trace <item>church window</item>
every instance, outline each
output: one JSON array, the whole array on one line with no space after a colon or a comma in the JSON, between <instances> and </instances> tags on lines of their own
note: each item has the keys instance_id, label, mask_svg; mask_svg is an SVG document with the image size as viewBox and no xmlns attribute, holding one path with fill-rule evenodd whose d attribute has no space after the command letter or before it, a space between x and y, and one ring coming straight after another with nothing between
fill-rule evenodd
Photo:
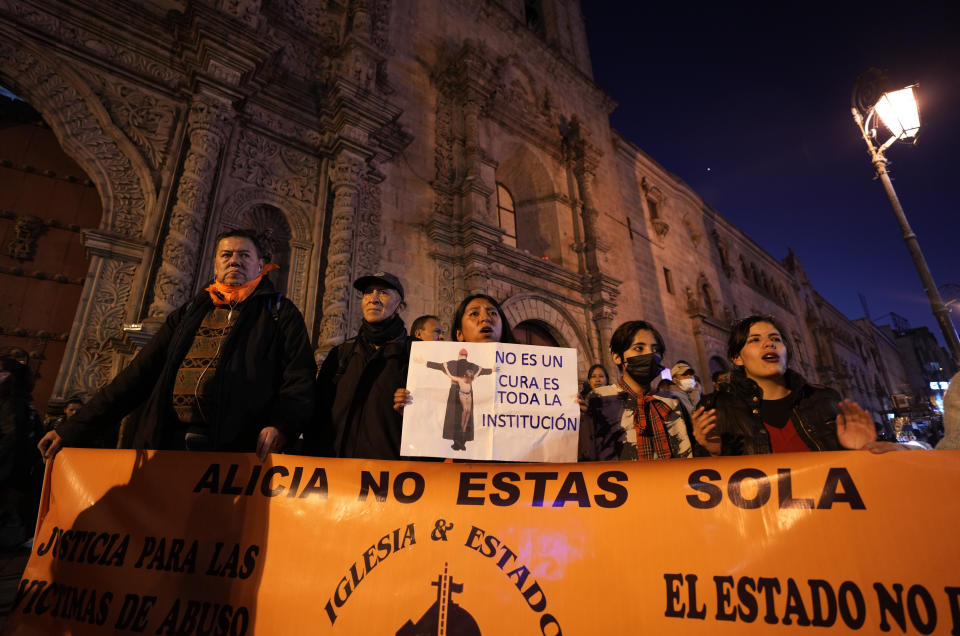
<instances>
[{"instance_id":1,"label":"church window","mask_svg":"<svg viewBox=\"0 0 960 636\"><path fill-rule=\"evenodd\" d=\"M663 269L665 284L667 290L669 294L674 294L671 270L665 267Z\"/></svg>"},{"instance_id":2,"label":"church window","mask_svg":"<svg viewBox=\"0 0 960 636\"><path fill-rule=\"evenodd\" d=\"M651 197L647 197L647 202L649 214L651 220L658 219L659 217L659 204L657 200Z\"/></svg>"},{"instance_id":3,"label":"church window","mask_svg":"<svg viewBox=\"0 0 960 636\"><path fill-rule=\"evenodd\" d=\"M517 247L516 220L516 216L514 202L512 195L503 185L498 183L497 188L499 224L504 233L502 240L505 243L514 247Z\"/></svg>"},{"instance_id":4,"label":"church window","mask_svg":"<svg viewBox=\"0 0 960 636\"><path fill-rule=\"evenodd\" d=\"M524 0L524 16L527 27L541 37L545 37L545 30L542 0Z\"/></svg>"}]
</instances>

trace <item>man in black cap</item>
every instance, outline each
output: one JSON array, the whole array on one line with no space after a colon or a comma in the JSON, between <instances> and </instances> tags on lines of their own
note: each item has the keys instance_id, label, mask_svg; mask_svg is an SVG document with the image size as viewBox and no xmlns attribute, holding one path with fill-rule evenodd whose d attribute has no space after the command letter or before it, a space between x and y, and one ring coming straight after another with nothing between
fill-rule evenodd
<instances>
[{"instance_id":1,"label":"man in black cap","mask_svg":"<svg viewBox=\"0 0 960 636\"><path fill-rule=\"evenodd\" d=\"M401 415L392 408L395 389L405 386L412 338L407 333L399 312L405 308L403 287L398 278L387 271L357 278L353 285L362 295L363 322L357 335L331 350L321 366L316 385L318 415L304 435L306 449L312 454L323 456L380 459L399 459L402 422Z\"/></svg>"}]
</instances>

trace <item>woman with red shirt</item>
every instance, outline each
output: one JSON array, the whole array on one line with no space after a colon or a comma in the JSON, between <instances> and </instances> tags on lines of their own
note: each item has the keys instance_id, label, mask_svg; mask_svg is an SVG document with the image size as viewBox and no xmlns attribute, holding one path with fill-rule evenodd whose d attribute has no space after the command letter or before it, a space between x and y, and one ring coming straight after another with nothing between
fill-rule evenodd
<instances>
[{"instance_id":1,"label":"woman with red shirt","mask_svg":"<svg viewBox=\"0 0 960 636\"><path fill-rule=\"evenodd\" d=\"M728 343L728 356L735 367L729 382L703 400L692 416L695 441L712 455L737 455L830 450L854 450L864 448L876 439L874 424L869 415L853 401L845 400L833 389L807 383L802 376L788 368L790 349L783 336L784 332L773 317L755 315L741 321L733 328Z\"/></svg>"}]
</instances>

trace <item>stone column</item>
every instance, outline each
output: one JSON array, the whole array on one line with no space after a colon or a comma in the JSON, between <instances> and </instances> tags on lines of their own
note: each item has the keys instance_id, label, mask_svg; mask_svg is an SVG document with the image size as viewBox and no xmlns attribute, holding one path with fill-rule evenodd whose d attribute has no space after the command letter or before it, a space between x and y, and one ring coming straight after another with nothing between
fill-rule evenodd
<instances>
[{"instance_id":1,"label":"stone column","mask_svg":"<svg viewBox=\"0 0 960 636\"><path fill-rule=\"evenodd\" d=\"M206 95L196 97L189 112L187 133L189 146L176 194L176 199L163 245L162 258L154 286L154 298L148 313L149 319L158 322L188 299L196 273L202 235L209 215L210 201L217 169L228 133L228 125L231 115L228 103Z\"/></svg>"},{"instance_id":2,"label":"stone column","mask_svg":"<svg viewBox=\"0 0 960 636\"><path fill-rule=\"evenodd\" d=\"M329 231L329 244L319 340L319 350L324 353L344 341L348 325L349 309L352 292L351 284L355 273L351 271L353 256L353 241L361 176L365 161L358 155L347 151L341 151L332 164L330 170L330 181L334 198L332 216Z\"/></svg>"}]
</instances>

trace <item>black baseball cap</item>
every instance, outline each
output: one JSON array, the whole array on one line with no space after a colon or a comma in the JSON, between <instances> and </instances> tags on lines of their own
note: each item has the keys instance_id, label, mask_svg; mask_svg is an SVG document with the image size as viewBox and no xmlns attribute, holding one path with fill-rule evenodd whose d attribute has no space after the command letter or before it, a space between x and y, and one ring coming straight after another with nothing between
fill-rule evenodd
<instances>
[{"instance_id":1,"label":"black baseball cap","mask_svg":"<svg viewBox=\"0 0 960 636\"><path fill-rule=\"evenodd\" d=\"M390 273L381 271L370 275L363 276L355 280L353 284L354 288L362 292L370 285L378 283L395 290L400 293L401 299L404 298L404 290L402 285L397 277Z\"/></svg>"}]
</instances>

